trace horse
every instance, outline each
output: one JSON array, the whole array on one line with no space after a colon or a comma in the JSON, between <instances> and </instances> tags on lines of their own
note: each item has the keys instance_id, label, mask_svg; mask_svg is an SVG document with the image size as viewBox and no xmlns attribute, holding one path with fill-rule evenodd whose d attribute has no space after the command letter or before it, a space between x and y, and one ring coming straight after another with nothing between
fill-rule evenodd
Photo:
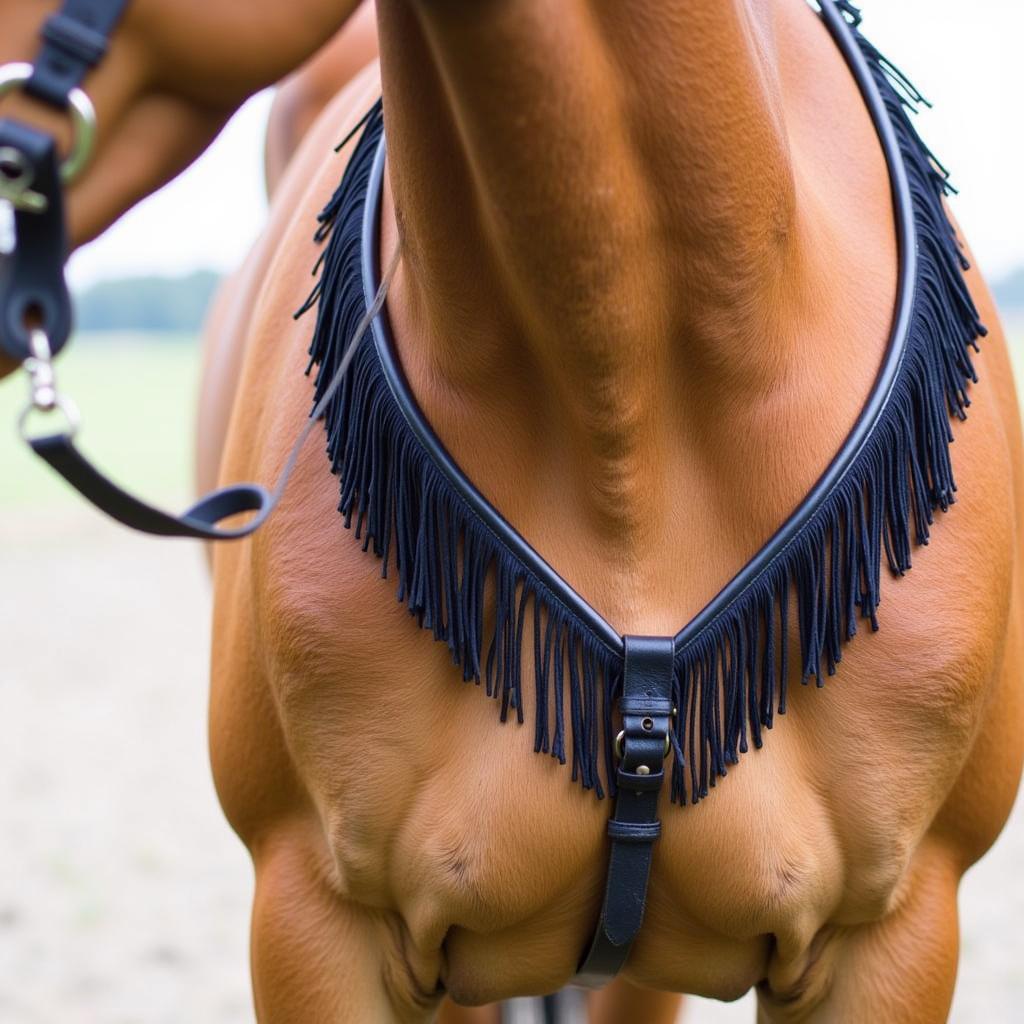
<instances>
[{"instance_id":1,"label":"horse","mask_svg":"<svg viewBox=\"0 0 1024 1024\"><path fill-rule=\"evenodd\" d=\"M329 316L316 323L311 384L309 318L293 319L338 213L328 213L340 176L361 174L370 128L385 118L387 144L378 197L380 286L396 362L423 418L481 498L620 637L675 634L770 544L856 429L888 353L905 287L906 227L876 122L821 16L801 0L545 4L539 0L377 0L378 54L326 104L279 176L267 228L218 305L204 391L203 480L275 479L315 396L329 386ZM876 434L866 485L845 494L842 516L765 592L759 617L720 629L726 639L686 672L666 746L680 777L662 795L643 925L617 980L590 1004L592 1021L673 1021L681 992L730 1001L755 988L762 1021L945 1021L957 975L957 883L1000 833L1015 796L1024 756L1021 656L1021 435L1006 341L984 279L961 266L917 284L915 295L989 328L975 360L933 366L900 400L933 416L892 421L898 456ZM431 564L458 586L432 598L432 573L404 576L434 508L424 490L411 523L382 516L358 544L371 477L338 503L349 459L374 469L375 434L348 449L343 420L328 414L328 449L306 445L279 510L251 540L215 548L210 757L222 809L253 858L252 974L257 1017L268 1022L494 1020L498 1000L555 991L572 981L602 908L613 763L613 669L578 679L588 648L547 643L573 624L549 591L488 561L470 588L472 521ZM233 5L141 0L95 83L98 110L115 112L94 169L71 196L75 238L84 238L194 155L244 93L306 60L336 34L356 4ZM468 590L483 596L466 614L501 650L495 685L466 624L457 638L452 616ZM920 260L928 261L946 214L931 200ZM127 153L132 159L115 189L101 173ZM935 398L926 385L938 373L964 379ZM917 202L939 173L920 157ZM605 712L573 703L591 685ZM942 460L949 435L956 490Z\"/></svg>"}]
</instances>

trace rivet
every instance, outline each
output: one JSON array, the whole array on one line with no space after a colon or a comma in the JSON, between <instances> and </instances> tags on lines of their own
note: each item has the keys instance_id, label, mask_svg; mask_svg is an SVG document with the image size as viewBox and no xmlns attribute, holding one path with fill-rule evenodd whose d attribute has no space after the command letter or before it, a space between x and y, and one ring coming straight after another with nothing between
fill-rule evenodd
<instances>
[{"instance_id":1,"label":"rivet","mask_svg":"<svg viewBox=\"0 0 1024 1024\"><path fill-rule=\"evenodd\" d=\"M649 766L642 764L636 767L636 775L646 776L650 774L650 770Z\"/></svg>"},{"instance_id":2,"label":"rivet","mask_svg":"<svg viewBox=\"0 0 1024 1024\"><path fill-rule=\"evenodd\" d=\"M653 729L654 725L653 719L649 717L645 717L641 722L642 728L646 731L650 731Z\"/></svg>"}]
</instances>

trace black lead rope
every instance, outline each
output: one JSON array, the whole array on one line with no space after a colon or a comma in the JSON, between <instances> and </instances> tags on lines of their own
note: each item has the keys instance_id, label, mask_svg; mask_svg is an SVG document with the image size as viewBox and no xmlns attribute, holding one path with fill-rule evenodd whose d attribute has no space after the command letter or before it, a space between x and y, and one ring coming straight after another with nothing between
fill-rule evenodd
<instances>
[{"instance_id":1,"label":"black lead rope","mask_svg":"<svg viewBox=\"0 0 1024 1024\"><path fill-rule=\"evenodd\" d=\"M302 447L337 390L360 339L382 305L398 256L381 284L378 295L352 337L346 356L299 434L272 492L257 484L237 484L209 493L180 516L155 508L117 486L83 455L74 442L79 417L73 404L58 393L51 359L66 345L72 326L71 302L64 274L67 246L62 186L74 179L87 161L95 130L95 111L80 86L86 74L101 61L128 0L70 0L43 25L43 45L34 65L10 64L0 68L0 97L16 89L71 115L76 134L70 155L61 163L52 137L37 129L8 119L0 120L0 352L24 365L31 382L31 402L19 421L20 432L33 451L91 504L125 526L150 535L229 541L249 536L265 522L279 502ZM64 430L39 436L29 434L29 416L34 412L63 414L67 422ZM255 513L243 526L225 527L217 524L244 513Z\"/></svg>"}]
</instances>

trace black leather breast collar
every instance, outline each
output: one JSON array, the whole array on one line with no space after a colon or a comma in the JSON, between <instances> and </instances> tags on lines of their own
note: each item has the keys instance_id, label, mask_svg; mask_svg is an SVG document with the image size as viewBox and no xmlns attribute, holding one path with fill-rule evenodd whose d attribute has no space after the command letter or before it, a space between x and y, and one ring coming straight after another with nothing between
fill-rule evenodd
<instances>
[{"instance_id":1,"label":"black leather breast collar","mask_svg":"<svg viewBox=\"0 0 1024 1024\"><path fill-rule=\"evenodd\" d=\"M832 673L860 618L877 628L881 560L897 575L909 569L912 542L926 542L933 512L952 504L955 488L948 454L950 413L964 416L967 382L975 378L968 351L984 331L962 278L965 263L941 202L947 181L906 118L921 95L857 31L858 18L846 0L822 4L822 19L850 67L873 120L889 169L899 247L899 280L892 332L878 376L854 429L812 490L762 550L674 637L623 637L563 580L467 479L426 421L401 370L384 308L354 353L352 374L326 412L329 457L341 480L341 509L346 522L399 578L399 595L422 626L448 645L466 680L484 681L506 716L524 717L521 645L532 638L536 668L532 698L536 749L566 761L566 739L571 737L572 777L603 796L602 778L617 800L609 828L611 859L601 919L578 980L600 984L622 967L642 921L665 757L673 755L671 798L678 803L701 799L751 742L758 747L776 712L785 713L790 600L795 596L804 682ZM379 293L381 198L386 153L380 104L370 114L340 186L322 216L318 239L328 238L319 285L304 308L319 307L311 352L320 400L356 323ZM612 721L622 714L617 737Z\"/></svg>"},{"instance_id":2,"label":"black leather breast collar","mask_svg":"<svg viewBox=\"0 0 1024 1024\"><path fill-rule=\"evenodd\" d=\"M962 275L967 266L942 205L947 180L906 117L922 96L858 33L859 16L849 0L821 0L821 17L852 71L875 125L889 170L899 245L899 283L893 329L880 372L855 427L812 490L762 550L674 637L622 637L546 563L465 477L426 422L397 361L377 276L380 208L385 152L381 104L370 110L341 183L322 215L316 241L326 241L319 283L303 309L318 309L310 362L317 367L316 404L273 493L253 484L213 492L181 516L167 515L126 493L101 474L74 446L74 422L56 434L25 437L35 451L94 504L130 527L159 535L238 540L258 528L276 505L309 430L323 416L332 466L341 481L340 511L399 582L399 595L418 622L447 644L466 681L484 682L504 719L532 704L536 750L572 763L572 778L602 797L606 788L618 797L609 827L611 858L600 922L578 979L597 984L621 969L642 922L666 758L672 756L671 800L701 800L715 784L786 707L790 603L795 603L803 683L833 672L860 619L876 627L883 558L895 575L909 570L912 544L927 542L933 514L954 502L950 418L965 416L968 383L975 379L969 351L984 332ZM67 0L43 28L43 46L35 64L0 67L0 93L18 87L75 118L80 142L62 165L51 136L24 123L0 121L4 165L0 192L8 217L0 233L0 351L25 363L32 386L31 412L71 411L56 390L51 360L71 331L70 305L62 270L66 247L62 186L85 161L96 118L79 82L103 57L126 0ZM531 698L524 697L521 649L532 638L535 668ZM257 513L244 527L222 527L221 521L246 510Z\"/></svg>"}]
</instances>

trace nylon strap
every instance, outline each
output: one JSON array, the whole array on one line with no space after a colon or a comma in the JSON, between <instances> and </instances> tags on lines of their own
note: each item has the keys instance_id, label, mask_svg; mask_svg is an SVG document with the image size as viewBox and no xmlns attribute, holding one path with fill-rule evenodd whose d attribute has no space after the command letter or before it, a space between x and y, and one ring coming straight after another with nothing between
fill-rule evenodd
<instances>
[{"instance_id":1,"label":"nylon strap","mask_svg":"<svg viewBox=\"0 0 1024 1024\"><path fill-rule=\"evenodd\" d=\"M598 927L573 983L596 988L610 981L624 965L643 922L654 844L659 835L658 801L664 778L664 764L671 720L675 646L673 637L626 636L623 686L620 707L622 714L621 755L616 776L617 794L614 813L607 826L611 846L604 900Z\"/></svg>"},{"instance_id":2,"label":"nylon strap","mask_svg":"<svg viewBox=\"0 0 1024 1024\"><path fill-rule=\"evenodd\" d=\"M87 73L101 62L107 51L108 42L127 4L127 0L66 0L61 9L49 18L42 29L43 47L36 59L32 76L24 87L29 94L59 109L67 108L69 93L81 84Z\"/></svg>"}]
</instances>

